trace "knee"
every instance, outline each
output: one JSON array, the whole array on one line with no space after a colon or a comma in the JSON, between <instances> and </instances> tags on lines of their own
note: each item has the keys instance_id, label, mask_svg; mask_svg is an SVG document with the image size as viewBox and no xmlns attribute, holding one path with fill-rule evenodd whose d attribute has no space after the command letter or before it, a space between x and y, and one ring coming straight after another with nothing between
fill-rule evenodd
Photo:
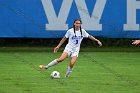
<instances>
[{"instance_id":1,"label":"knee","mask_svg":"<svg viewBox=\"0 0 140 93\"><path fill-rule=\"evenodd\" d=\"M57 62L61 62L65 60L63 59L58 58L57 60L56 58Z\"/></svg>"}]
</instances>

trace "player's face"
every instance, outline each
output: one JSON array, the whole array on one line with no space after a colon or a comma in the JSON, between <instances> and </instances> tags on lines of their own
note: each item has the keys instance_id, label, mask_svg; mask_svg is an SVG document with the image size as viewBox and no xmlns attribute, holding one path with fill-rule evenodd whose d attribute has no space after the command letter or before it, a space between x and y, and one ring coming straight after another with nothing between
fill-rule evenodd
<instances>
[{"instance_id":1,"label":"player's face","mask_svg":"<svg viewBox=\"0 0 140 93\"><path fill-rule=\"evenodd\" d=\"M77 22L76 20L74 24L75 28L80 28L81 24L81 23L78 19Z\"/></svg>"}]
</instances>

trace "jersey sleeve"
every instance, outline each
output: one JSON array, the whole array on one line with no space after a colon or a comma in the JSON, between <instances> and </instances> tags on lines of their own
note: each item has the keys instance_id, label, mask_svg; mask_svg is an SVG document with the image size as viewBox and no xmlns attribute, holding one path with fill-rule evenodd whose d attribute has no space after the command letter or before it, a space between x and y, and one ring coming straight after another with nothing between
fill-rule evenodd
<instances>
[{"instance_id":1,"label":"jersey sleeve","mask_svg":"<svg viewBox=\"0 0 140 93\"><path fill-rule=\"evenodd\" d=\"M69 38L70 34L70 31L68 30L65 35L66 38Z\"/></svg>"},{"instance_id":2,"label":"jersey sleeve","mask_svg":"<svg viewBox=\"0 0 140 93\"><path fill-rule=\"evenodd\" d=\"M88 38L89 34L83 29L82 28L83 33L83 37Z\"/></svg>"}]
</instances>

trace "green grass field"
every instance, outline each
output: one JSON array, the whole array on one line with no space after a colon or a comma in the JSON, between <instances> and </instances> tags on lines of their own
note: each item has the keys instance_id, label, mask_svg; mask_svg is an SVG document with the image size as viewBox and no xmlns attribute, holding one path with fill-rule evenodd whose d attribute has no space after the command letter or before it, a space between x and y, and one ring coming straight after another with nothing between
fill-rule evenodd
<instances>
[{"instance_id":1,"label":"green grass field","mask_svg":"<svg viewBox=\"0 0 140 93\"><path fill-rule=\"evenodd\" d=\"M60 56L61 52L56 53L58 54L53 54L52 52L48 51L24 51L24 49L21 51L10 51L10 49L7 51L1 51L0 54L0 93L140 93L140 52L128 52L130 51L124 52L116 51L104 52L106 51L100 52L102 51L94 52L96 51L90 52L80 52L80 54L77 61L76 62L74 69L69 78L65 78L65 73L69 64L69 58L67 59L63 62L47 70L43 70L43 71L38 69L38 65L43 64L47 64L54 59ZM50 73L55 70L60 71L61 75L61 79L51 79L50 77Z\"/></svg>"}]
</instances>

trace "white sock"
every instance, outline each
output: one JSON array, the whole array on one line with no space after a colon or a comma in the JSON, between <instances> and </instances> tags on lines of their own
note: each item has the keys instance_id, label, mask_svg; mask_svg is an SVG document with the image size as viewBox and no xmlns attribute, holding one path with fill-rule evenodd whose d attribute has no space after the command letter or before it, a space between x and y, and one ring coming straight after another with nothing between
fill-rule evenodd
<instances>
[{"instance_id":1,"label":"white sock","mask_svg":"<svg viewBox=\"0 0 140 93\"><path fill-rule=\"evenodd\" d=\"M57 64L59 63L55 60L57 59L54 60L47 65L46 67L48 68Z\"/></svg>"},{"instance_id":2,"label":"white sock","mask_svg":"<svg viewBox=\"0 0 140 93\"><path fill-rule=\"evenodd\" d=\"M69 66L66 73L66 76L67 78L72 71L72 68Z\"/></svg>"}]
</instances>

